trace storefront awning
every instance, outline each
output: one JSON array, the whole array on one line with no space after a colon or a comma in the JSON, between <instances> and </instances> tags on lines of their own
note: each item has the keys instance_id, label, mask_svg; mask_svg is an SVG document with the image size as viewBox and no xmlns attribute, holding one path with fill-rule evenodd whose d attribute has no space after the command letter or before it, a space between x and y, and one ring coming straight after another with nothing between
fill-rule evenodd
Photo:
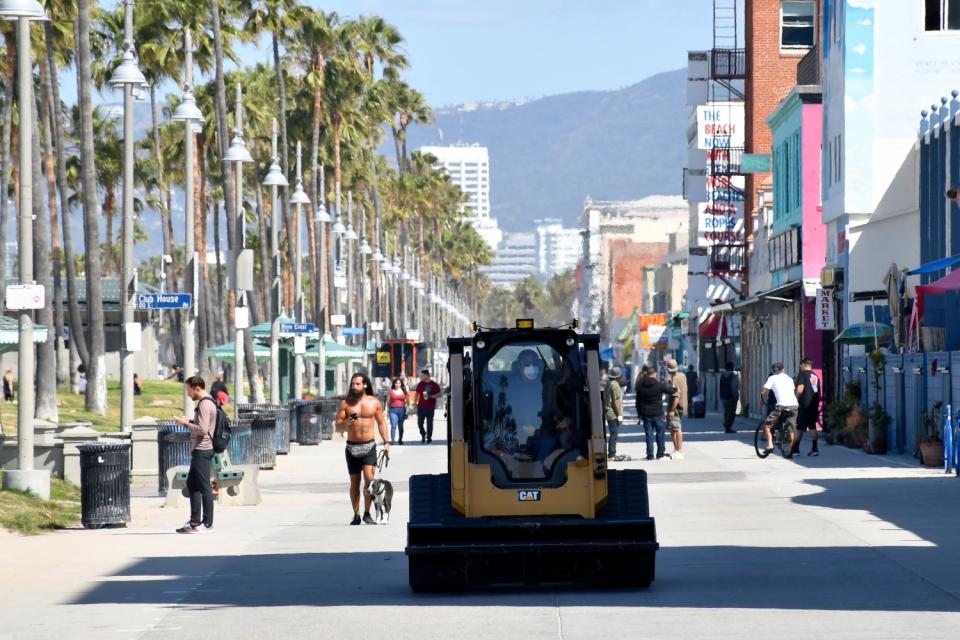
<instances>
[{"instance_id":1,"label":"storefront awning","mask_svg":"<svg viewBox=\"0 0 960 640\"><path fill-rule=\"evenodd\" d=\"M713 313L706 318L698 327L698 335L702 338L714 338L718 336L718 333L722 324L722 316L718 313Z\"/></svg>"}]
</instances>

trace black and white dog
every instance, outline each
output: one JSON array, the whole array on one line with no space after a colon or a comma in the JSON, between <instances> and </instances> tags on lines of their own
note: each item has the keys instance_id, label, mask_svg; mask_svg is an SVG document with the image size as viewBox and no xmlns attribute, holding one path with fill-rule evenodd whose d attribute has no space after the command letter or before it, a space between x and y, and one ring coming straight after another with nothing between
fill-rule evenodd
<instances>
[{"instance_id":1,"label":"black and white dog","mask_svg":"<svg viewBox=\"0 0 960 640\"><path fill-rule=\"evenodd\" d=\"M389 524L391 506L392 506L393 489L392 485L389 481L377 478L365 489L372 496L377 520L379 524Z\"/></svg>"}]
</instances>

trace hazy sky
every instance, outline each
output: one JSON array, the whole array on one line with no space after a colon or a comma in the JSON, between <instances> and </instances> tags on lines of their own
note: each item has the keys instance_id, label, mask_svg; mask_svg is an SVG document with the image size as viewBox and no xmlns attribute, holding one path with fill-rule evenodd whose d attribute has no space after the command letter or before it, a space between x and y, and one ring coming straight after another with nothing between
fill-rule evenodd
<instances>
[{"instance_id":1,"label":"hazy sky","mask_svg":"<svg viewBox=\"0 0 960 640\"><path fill-rule=\"evenodd\" d=\"M711 47L712 16L710 0L307 0L312 5L350 17L375 14L382 16L398 28L406 40L404 47L411 64L404 77L435 107L477 100L514 100L582 90L617 89L637 82L653 74L686 66L686 50ZM266 40L261 51L251 46L241 49L245 64L272 60ZM61 76L62 98L70 104L76 101L75 77L70 69ZM119 102L121 96L108 90L94 101ZM159 94L177 91L171 82Z\"/></svg>"},{"instance_id":2,"label":"hazy sky","mask_svg":"<svg viewBox=\"0 0 960 640\"><path fill-rule=\"evenodd\" d=\"M395 25L406 39L405 48L411 63L406 75L410 84L425 94L432 107L477 100L532 98L586 89L614 89L633 84L653 74L686 66L686 50L711 47L712 5L708 0L312 0L312 5L348 16L379 14Z\"/></svg>"}]
</instances>

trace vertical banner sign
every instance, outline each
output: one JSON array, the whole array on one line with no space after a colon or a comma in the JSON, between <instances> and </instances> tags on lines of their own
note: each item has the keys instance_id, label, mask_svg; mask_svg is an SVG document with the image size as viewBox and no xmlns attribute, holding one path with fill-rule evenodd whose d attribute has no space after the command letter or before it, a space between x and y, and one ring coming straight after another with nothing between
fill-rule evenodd
<instances>
[{"instance_id":1,"label":"vertical banner sign","mask_svg":"<svg viewBox=\"0 0 960 640\"><path fill-rule=\"evenodd\" d=\"M816 312L816 330L831 331L835 329L834 308L833 303L832 294L826 290L819 288L816 293L815 304Z\"/></svg>"},{"instance_id":2,"label":"vertical banner sign","mask_svg":"<svg viewBox=\"0 0 960 640\"><path fill-rule=\"evenodd\" d=\"M701 105L697 107L698 149L705 150L739 148L744 148L744 114L743 103L712 103L707 105Z\"/></svg>"}]
</instances>

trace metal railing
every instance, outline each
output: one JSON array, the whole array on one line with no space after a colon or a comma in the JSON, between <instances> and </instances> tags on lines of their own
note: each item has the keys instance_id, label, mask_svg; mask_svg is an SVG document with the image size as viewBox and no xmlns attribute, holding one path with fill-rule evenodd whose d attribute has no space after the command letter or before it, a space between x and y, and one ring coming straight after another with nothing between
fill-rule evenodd
<instances>
[{"instance_id":1,"label":"metal railing","mask_svg":"<svg viewBox=\"0 0 960 640\"><path fill-rule=\"evenodd\" d=\"M820 85L822 77L822 71L819 45L815 46L805 55L801 59L797 67L796 81L798 85Z\"/></svg>"},{"instance_id":2,"label":"metal railing","mask_svg":"<svg viewBox=\"0 0 960 640\"><path fill-rule=\"evenodd\" d=\"M745 271L746 244L717 244L709 247L709 269L711 274L720 275L741 274Z\"/></svg>"},{"instance_id":3,"label":"metal railing","mask_svg":"<svg viewBox=\"0 0 960 640\"><path fill-rule=\"evenodd\" d=\"M710 61L711 59L710 72L711 78L715 80L740 80L746 78L746 60L745 49L739 48L734 49L712 49L710 53Z\"/></svg>"},{"instance_id":4,"label":"metal railing","mask_svg":"<svg viewBox=\"0 0 960 640\"><path fill-rule=\"evenodd\" d=\"M708 160L711 175L739 175L742 173L741 166L744 148L738 147L736 148L714 148L707 152Z\"/></svg>"}]
</instances>

